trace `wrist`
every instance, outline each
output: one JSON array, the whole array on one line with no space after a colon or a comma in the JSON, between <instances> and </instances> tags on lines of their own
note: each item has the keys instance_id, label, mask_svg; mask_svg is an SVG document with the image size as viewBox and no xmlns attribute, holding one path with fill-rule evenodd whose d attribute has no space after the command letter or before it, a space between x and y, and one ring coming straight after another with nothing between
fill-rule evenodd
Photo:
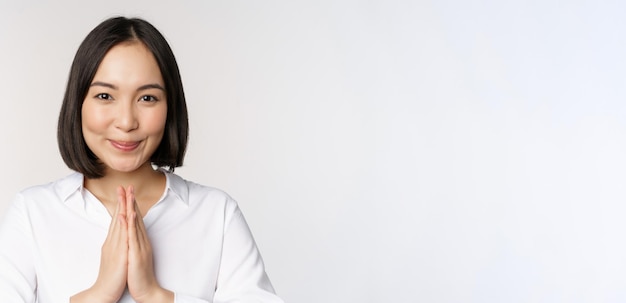
<instances>
[{"instance_id":1,"label":"wrist","mask_svg":"<svg viewBox=\"0 0 626 303\"><path fill-rule=\"evenodd\" d=\"M158 287L153 291L149 293L145 296L140 298L135 298L137 303L174 303L175 296L173 292L162 287Z\"/></svg>"},{"instance_id":2,"label":"wrist","mask_svg":"<svg viewBox=\"0 0 626 303\"><path fill-rule=\"evenodd\" d=\"M120 298L114 298L106 295L102 292L99 291L97 287L92 286L92 287L74 295L70 299L70 303L113 303L117 302Z\"/></svg>"}]
</instances>

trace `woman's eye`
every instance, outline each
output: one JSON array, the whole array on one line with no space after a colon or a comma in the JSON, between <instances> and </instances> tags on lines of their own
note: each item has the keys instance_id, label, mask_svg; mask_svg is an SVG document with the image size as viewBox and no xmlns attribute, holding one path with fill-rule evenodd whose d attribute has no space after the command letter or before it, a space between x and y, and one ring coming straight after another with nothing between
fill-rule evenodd
<instances>
[{"instance_id":1,"label":"woman's eye","mask_svg":"<svg viewBox=\"0 0 626 303\"><path fill-rule=\"evenodd\" d=\"M104 100L111 100L112 98L109 94L105 93L101 93L96 95L96 98Z\"/></svg>"},{"instance_id":2,"label":"woman's eye","mask_svg":"<svg viewBox=\"0 0 626 303\"><path fill-rule=\"evenodd\" d=\"M146 96L142 96L140 100L142 101L151 102L157 101L159 100L155 97L150 95L144 95Z\"/></svg>"}]
</instances>

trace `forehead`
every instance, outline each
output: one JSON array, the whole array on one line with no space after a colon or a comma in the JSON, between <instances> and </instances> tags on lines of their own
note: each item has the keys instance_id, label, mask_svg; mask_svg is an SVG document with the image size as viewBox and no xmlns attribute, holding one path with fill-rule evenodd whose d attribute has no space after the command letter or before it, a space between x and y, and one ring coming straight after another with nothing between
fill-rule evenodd
<instances>
[{"instance_id":1,"label":"forehead","mask_svg":"<svg viewBox=\"0 0 626 303\"><path fill-rule=\"evenodd\" d=\"M125 86L139 86L152 83L164 85L160 69L153 54L143 43L136 41L119 43L112 47L104 56L94 76L93 82L100 81L110 83L120 87Z\"/></svg>"}]
</instances>

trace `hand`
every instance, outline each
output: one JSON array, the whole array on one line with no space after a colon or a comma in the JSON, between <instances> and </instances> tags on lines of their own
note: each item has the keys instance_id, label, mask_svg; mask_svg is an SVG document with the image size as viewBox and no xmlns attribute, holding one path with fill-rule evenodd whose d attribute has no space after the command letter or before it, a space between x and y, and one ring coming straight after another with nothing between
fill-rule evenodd
<instances>
[{"instance_id":1,"label":"hand","mask_svg":"<svg viewBox=\"0 0 626 303\"><path fill-rule=\"evenodd\" d=\"M140 303L147 302L153 303L164 302L174 302L174 293L159 286L155 276L152 255L152 250L142 218L135 200L134 189L131 185L126 189L120 186L117 191L118 199L118 204L110 225L109 232L102 247L101 263L98 278L92 287L72 297L70 301L73 303L86 302L92 303L97 302L109 303L118 301L122 295L126 286L128 286L129 292L135 301Z\"/></svg>"},{"instance_id":2,"label":"hand","mask_svg":"<svg viewBox=\"0 0 626 303\"><path fill-rule=\"evenodd\" d=\"M73 303L84 302L117 302L122 295L127 284L128 266L128 239L127 206L124 189L120 186L117 191L118 199L118 203L110 224L108 233L104 243L101 249L101 257L99 273L95 283L92 287L84 291L73 296L70 301Z\"/></svg>"},{"instance_id":3,"label":"hand","mask_svg":"<svg viewBox=\"0 0 626 303\"><path fill-rule=\"evenodd\" d=\"M138 302L174 302L174 297L173 293L160 287L156 279L154 271L152 248L138 207L135 199L133 186L130 186L126 192L126 217L128 229L128 273L127 280L129 292L133 298Z\"/></svg>"}]
</instances>

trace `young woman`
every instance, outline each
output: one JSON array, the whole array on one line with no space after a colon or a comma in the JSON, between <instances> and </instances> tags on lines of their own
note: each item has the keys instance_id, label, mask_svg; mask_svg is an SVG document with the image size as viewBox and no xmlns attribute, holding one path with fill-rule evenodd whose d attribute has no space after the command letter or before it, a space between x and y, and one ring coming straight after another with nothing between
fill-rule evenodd
<instances>
[{"instance_id":1,"label":"young woman","mask_svg":"<svg viewBox=\"0 0 626 303\"><path fill-rule=\"evenodd\" d=\"M144 20L119 17L106 20L90 32L79 48L73 62L58 124L58 143L63 160L75 173L49 184L26 189L17 195L0 226L0 302L80 303L119 302L178 302L283 302L274 294L259 253L248 227L235 201L222 191L193 183L173 174L174 168L182 165L188 137L187 109L177 63L166 39L150 24Z\"/></svg>"}]
</instances>

